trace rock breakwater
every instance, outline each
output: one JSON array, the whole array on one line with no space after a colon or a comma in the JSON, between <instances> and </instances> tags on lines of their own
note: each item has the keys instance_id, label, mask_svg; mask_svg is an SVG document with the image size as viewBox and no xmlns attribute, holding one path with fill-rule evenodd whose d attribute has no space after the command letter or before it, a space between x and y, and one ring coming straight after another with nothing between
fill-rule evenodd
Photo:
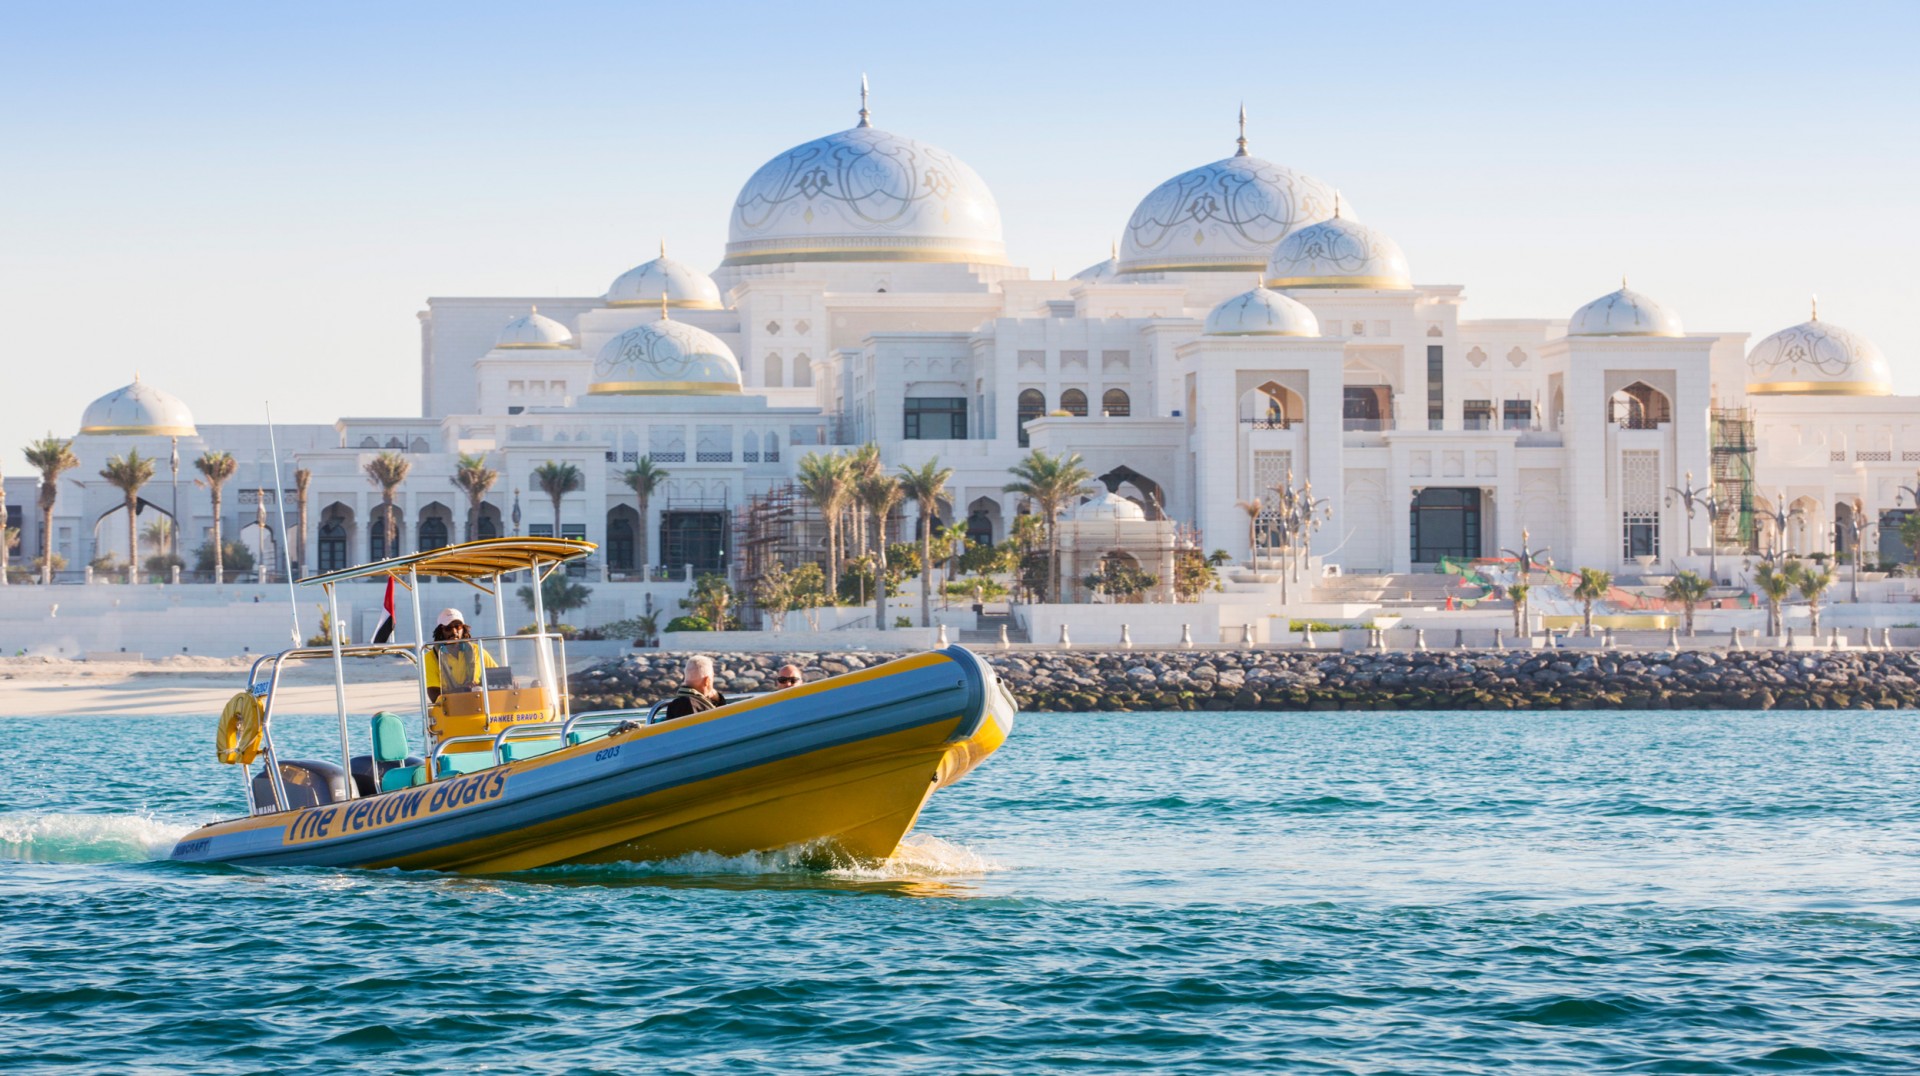
<instances>
[{"instance_id":1,"label":"rock breakwater","mask_svg":"<svg viewBox=\"0 0 1920 1076\"><path fill-rule=\"evenodd\" d=\"M1322 652L1259 650L987 651L981 651L1026 711L1252 710L1797 709L1902 709L1920 707L1920 651L1571 651ZM640 651L573 674L574 711L647 705L677 689L684 654ZM718 685L728 694L773 690L773 670L790 661L807 669L809 681L901 657L898 653L758 654L714 653Z\"/></svg>"}]
</instances>

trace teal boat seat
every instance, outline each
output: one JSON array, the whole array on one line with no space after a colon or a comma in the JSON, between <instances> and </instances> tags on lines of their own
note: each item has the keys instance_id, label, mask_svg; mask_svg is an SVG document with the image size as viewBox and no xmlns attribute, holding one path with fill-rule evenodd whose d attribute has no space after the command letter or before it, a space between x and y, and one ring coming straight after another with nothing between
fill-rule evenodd
<instances>
[{"instance_id":1,"label":"teal boat seat","mask_svg":"<svg viewBox=\"0 0 1920 1076\"><path fill-rule=\"evenodd\" d=\"M407 788L426 783L426 768L423 764L411 766L396 766L384 772L381 777L380 791L384 793Z\"/></svg>"},{"instance_id":2,"label":"teal boat seat","mask_svg":"<svg viewBox=\"0 0 1920 1076\"><path fill-rule=\"evenodd\" d=\"M603 727L591 731L583 730L577 730L567 734L567 742L569 746L573 746L606 736L613 730L609 727Z\"/></svg>"},{"instance_id":3,"label":"teal boat seat","mask_svg":"<svg viewBox=\"0 0 1920 1076\"><path fill-rule=\"evenodd\" d=\"M492 751L449 752L440 756L437 774L439 778L469 774L493 767L495 763Z\"/></svg>"},{"instance_id":4,"label":"teal boat seat","mask_svg":"<svg viewBox=\"0 0 1920 1076\"><path fill-rule=\"evenodd\" d=\"M502 745L501 750L503 761L510 762L539 756L559 749L562 743L556 738L550 739L531 739L510 741Z\"/></svg>"},{"instance_id":5,"label":"teal boat seat","mask_svg":"<svg viewBox=\"0 0 1920 1076\"><path fill-rule=\"evenodd\" d=\"M402 719L394 713L383 711L372 715L371 722L375 768L388 767L380 771L379 791L386 792L409 787L425 782L425 767L420 765L408 766L391 764L402 763L409 757L410 749Z\"/></svg>"}]
</instances>

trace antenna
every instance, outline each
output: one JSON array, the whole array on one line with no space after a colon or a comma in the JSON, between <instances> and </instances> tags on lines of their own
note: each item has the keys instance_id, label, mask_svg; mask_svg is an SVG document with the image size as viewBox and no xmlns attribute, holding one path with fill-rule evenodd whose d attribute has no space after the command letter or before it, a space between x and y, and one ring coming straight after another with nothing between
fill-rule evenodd
<instances>
[{"instance_id":1,"label":"antenna","mask_svg":"<svg viewBox=\"0 0 1920 1076\"><path fill-rule=\"evenodd\" d=\"M277 447L277 440L271 415L271 405L268 401L265 406L276 489L276 507L280 529L280 544L287 583L292 619L290 630L293 646L297 648L302 645L297 596L295 591L284 501L284 485L281 478L280 462Z\"/></svg>"}]
</instances>

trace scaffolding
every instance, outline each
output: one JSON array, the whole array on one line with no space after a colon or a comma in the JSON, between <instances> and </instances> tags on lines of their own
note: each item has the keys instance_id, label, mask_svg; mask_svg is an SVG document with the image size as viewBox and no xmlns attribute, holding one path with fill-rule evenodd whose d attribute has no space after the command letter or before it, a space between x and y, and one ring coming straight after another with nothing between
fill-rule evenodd
<instances>
[{"instance_id":1,"label":"scaffolding","mask_svg":"<svg viewBox=\"0 0 1920 1076\"><path fill-rule=\"evenodd\" d=\"M1735 547L1747 553L1756 552L1756 530L1754 521L1753 464L1755 445L1751 412L1744 408L1714 408L1711 412L1712 434L1712 496L1728 510L1721 511L1713 538L1717 548Z\"/></svg>"},{"instance_id":2,"label":"scaffolding","mask_svg":"<svg viewBox=\"0 0 1920 1076\"><path fill-rule=\"evenodd\" d=\"M826 529L822 513L800 487L789 481L747 499L742 509L734 514L735 579L742 620L758 622L759 610L754 598L758 584L776 562L789 570L805 562L820 560Z\"/></svg>"}]
</instances>

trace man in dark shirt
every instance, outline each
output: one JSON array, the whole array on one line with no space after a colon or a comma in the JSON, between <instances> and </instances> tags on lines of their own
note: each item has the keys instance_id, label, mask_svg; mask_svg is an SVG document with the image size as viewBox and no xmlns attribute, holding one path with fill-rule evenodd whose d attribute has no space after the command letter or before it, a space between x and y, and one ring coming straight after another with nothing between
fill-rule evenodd
<instances>
[{"instance_id":1,"label":"man in dark shirt","mask_svg":"<svg viewBox=\"0 0 1920 1076\"><path fill-rule=\"evenodd\" d=\"M713 709L726 704L726 700L713 686L714 669L712 659L703 655L689 658L684 671L684 684L668 704L659 720L670 720Z\"/></svg>"}]
</instances>

